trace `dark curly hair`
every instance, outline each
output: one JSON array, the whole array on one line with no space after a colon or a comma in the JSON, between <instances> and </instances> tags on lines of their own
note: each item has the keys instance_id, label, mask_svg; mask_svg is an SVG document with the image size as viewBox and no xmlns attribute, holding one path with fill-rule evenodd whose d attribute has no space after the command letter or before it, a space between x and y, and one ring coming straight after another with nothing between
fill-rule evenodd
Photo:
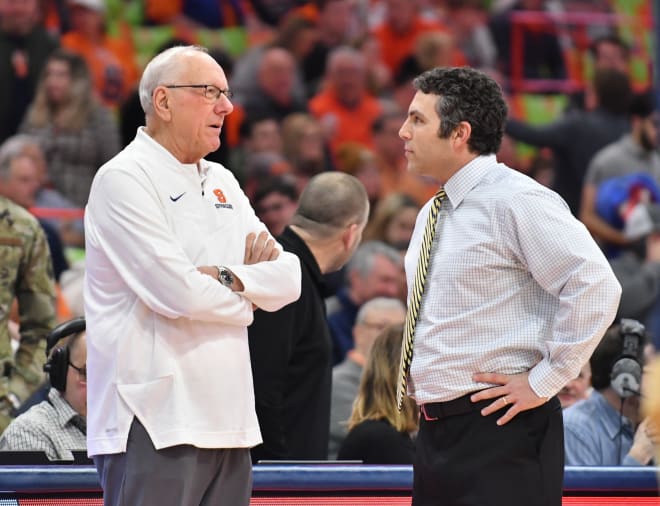
<instances>
[{"instance_id":1,"label":"dark curly hair","mask_svg":"<svg viewBox=\"0 0 660 506\"><path fill-rule=\"evenodd\" d=\"M471 133L468 143L469 150L479 155L496 153L499 149L504 132L504 127L508 110L500 87L495 80L484 73L468 67L438 67L425 72L414 79L413 84L416 89L426 94L434 94L439 96L435 107L440 119L439 137L447 138L463 120L471 125Z\"/></svg>"}]
</instances>

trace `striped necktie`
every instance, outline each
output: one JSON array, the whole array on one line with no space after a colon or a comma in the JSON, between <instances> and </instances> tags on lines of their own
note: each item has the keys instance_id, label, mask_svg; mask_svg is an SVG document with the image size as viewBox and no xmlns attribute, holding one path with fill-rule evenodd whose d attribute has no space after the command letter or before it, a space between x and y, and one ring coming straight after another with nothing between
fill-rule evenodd
<instances>
[{"instance_id":1,"label":"striped necktie","mask_svg":"<svg viewBox=\"0 0 660 506\"><path fill-rule=\"evenodd\" d=\"M397 388L397 407L400 412L403 405L403 400L407 392L407 379L410 369L413 353L414 331L418 318L428 270L431 251L435 234L438 217L442 202L446 195L442 187L436 194L432 203L423 235L412 292L408 305L403 336L403 342Z\"/></svg>"}]
</instances>

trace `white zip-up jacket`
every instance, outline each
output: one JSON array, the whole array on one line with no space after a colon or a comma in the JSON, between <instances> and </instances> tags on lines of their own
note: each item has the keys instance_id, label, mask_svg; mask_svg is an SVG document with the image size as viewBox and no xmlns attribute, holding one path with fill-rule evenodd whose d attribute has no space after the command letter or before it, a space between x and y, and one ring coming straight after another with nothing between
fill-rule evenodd
<instances>
[{"instance_id":1,"label":"white zip-up jacket","mask_svg":"<svg viewBox=\"0 0 660 506\"><path fill-rule=\"evenodd\" d=\"M137 415L157 449L185 443L202 448L248 448L262 442L255 412L247 329L253 318L252 304L272 312L298 299L302 282L298 257L281 250L278 260L243 265L246 234L267 230L256 216L234 176L221 165L202 160L199 165L181 163L141 128L134 141L99 170L93 182L85 215L86 261L84 297L87 326L88 412L87 419L88 455L125 452L131 420ZM195 267L207 265L225 265L242 280L245 288L239 295Z\"/></svg>"}]
</instances>

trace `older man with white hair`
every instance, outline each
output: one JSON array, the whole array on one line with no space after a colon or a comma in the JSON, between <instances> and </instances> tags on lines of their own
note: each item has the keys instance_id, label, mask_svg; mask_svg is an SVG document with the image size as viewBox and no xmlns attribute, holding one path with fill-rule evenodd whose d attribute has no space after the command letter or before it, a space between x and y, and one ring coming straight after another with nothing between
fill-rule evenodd
<instances>
[{"instance_id":1,"label":"older man with white hair","mask_svg":"<svg viewBox=\"0 0 660 506\"><path fill-rule=\"evenodd\" d=\"M299 298L301 273L297 257L282 250L259 221L233 175L222 166L202 159L220 146L219 134L226 116L233 111L227 80L222 68L200 47L187 46L168 49L155 57L146 67L139 86L140 100L146 115L146 126L139 129L134 141L99 170L92 186L85 218L86 252L85 306L88 337L88 453L94 458L104 489L104 505L248 505L251 491L251 463L249 448L262 441L255 411L247 332L256 307L272 312Z\"/></svg>"}]
</instances>

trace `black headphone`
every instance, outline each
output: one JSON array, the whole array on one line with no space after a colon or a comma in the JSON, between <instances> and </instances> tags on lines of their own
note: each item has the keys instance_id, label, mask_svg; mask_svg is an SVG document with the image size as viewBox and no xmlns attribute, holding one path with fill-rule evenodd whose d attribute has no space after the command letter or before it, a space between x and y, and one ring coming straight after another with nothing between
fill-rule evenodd
<instances>
[{"instance_id":1,"label":"black headphone","mask_svg":"<svg viewBox=\"0 0 660 506\"><path fill-rule=\"evenodd\" d=\"M620 326L620 333L623 339L623 348L621 353L615 360L610 373L610 385L621 398L626 398L636 395L640 395L640 387L643 367L639 357L641 347L645 333L645 326L636 320L628 319L621 319Z\"/></svg>"},{"instance_id":2,"label":"black headphone","mask_svg":"<svg viewBox=\"0 0 660 506\"><path fill-rule=\"evenodd\" d=\"M79 317L63 323L54 328L47 337L47 342L46 355L49 357L43 368L49 375L51 386L62 392L66 391L67 374L70 357L69 341L66 345L53 349L61 339L83 332L86 328L86 322L84 317Z\"/></svg>"}]
</instances>

